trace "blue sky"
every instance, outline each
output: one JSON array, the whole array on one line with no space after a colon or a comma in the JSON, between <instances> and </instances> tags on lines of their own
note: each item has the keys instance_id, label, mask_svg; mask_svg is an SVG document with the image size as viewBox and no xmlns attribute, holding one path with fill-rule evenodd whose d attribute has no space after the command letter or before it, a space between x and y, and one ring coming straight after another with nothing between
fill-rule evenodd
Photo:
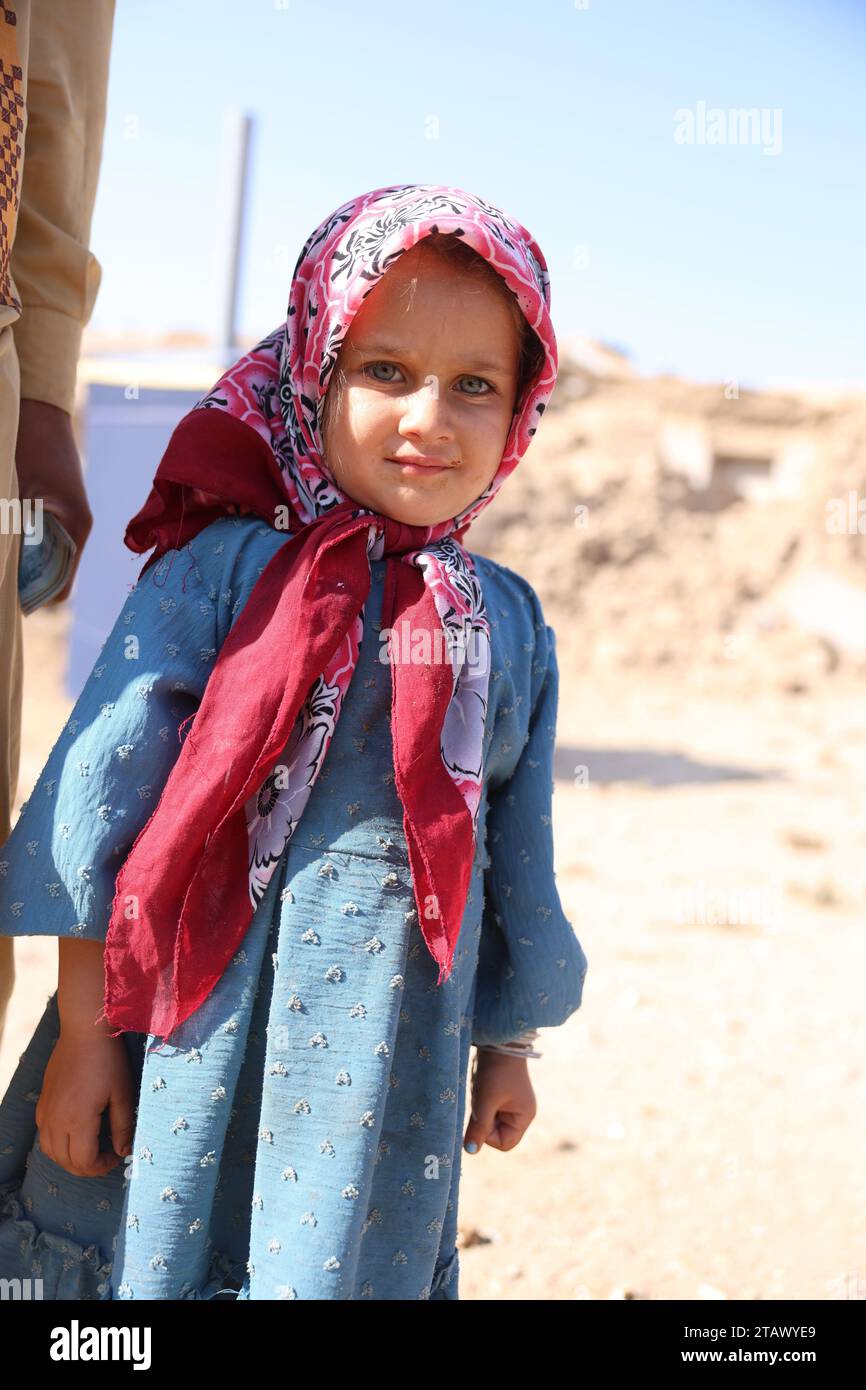
<instances>
[{"instance_id":1,"label":"blue sky","mask_svg":"<svg viewBox=\"0 0 866 1390\"><path fill-rule=\"evenodd\" d=\"M215 249L220 241L225 108L236 107L255 115L240 301L241 332L261 337L284 319L291 271L305 237L328 212L353 195L392 182L443 182L477 192L531 229L550 263L554 326L561 338L584 333L621 346L641 370L757 386L795 380L866 383L866 279L861 262L866 241L866 3L862 0L663 0L653 5L639 0L497 0L497 4L261 0L117 0L104 153L91 242L104 274L91 324L104 331L210 330L216 323ZM679 111L699 112L759 107L766 125L747 143L680 143L675 137Z\"/></svg>"}]
</instances>

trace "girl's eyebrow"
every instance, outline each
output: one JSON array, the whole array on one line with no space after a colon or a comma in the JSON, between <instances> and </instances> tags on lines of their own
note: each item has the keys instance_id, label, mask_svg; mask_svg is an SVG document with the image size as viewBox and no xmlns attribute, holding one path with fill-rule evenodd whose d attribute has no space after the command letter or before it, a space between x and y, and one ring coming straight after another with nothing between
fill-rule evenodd
<instances>
[{"instance_id":1,"label":"girl's eyebrow","mask_svg":"<svg viewBox=\"0 0 866 1390\"><path fill-rule=\"evenodd\" d=\"M400 357L411 357L415 354L410 350L393 344L381 342L363 342L355 345L355 351L363 353L380 353L386 356ZM467 361L463 364L477 371L487 371L507 375L510 369L508 365L501 360L486 358L476 358L471 361Z\"/></svg>"}]
</instances>

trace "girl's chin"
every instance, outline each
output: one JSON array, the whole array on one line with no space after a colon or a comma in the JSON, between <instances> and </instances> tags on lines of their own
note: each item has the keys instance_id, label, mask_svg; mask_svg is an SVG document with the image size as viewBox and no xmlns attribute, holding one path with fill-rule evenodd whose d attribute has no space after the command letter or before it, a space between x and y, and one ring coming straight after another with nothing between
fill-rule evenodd
<instances>
[{"instance_id":1,"label":"girl's chin","mask_svg":"<svg viewBox=\"0 0 866 1390\"><path fill-rule=\"evenodd\" d=\"M451 511L444 517L441 508L435 509L429 505L423 506L420 502L416 506L393 503L381 512L393 520L405 525L431 527L448 520L455 514Z\"/></svg>"},{"instance_id":2,"label":"girl's chin","mask_svg":"<svg viewBox=\"0 0 866 1390\"><path fill-rule=\"evenodd\" d=\"M423 479L416 485L411 478L406 478L397 486L381 492L378 497L363 495L363 488L353 492L341 485L341 491L355 504L406 525L431 527L450 520L470 506L476 497L464 501L460 498L444 499L440 493L435 498L430 491L427 481Z\"/></svg>"},{"instance_id":3,"label":"girl's chin","mask_svg":"<svg viewBox=\"0 0 866 1390\"><path fill-rule=\"evenodd\" d=\"M383 498L381 504L377 509L403 524L426 526L434 526L450 520L464 512L476 501L479 493L470 497L452 496L412 495L412 489L404 488L391 494L387 499Z\"/></svg>"},{"instance_id":4,"label":"girl's chin","mask_svg":"<svg viewBox=\"0 0 866 1390\"><path fill-rule=\"evenodd\" d=\"M405 486L379 498L357 496L343 488L345 496L357 506L365 508L405 525L434 526L450 519L458 513L451 502L444 509L440 498L437 506L432 497L417 494L414 489Z\"/></svg>"}]
</instances>

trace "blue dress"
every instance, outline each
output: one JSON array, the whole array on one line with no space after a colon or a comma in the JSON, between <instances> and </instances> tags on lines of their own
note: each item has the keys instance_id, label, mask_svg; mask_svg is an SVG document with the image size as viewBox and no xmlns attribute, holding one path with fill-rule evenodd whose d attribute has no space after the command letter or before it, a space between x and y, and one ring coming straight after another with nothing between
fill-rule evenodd
<instances>
[{"instance_id":1,"label":"blue dress","mask_svg":"<svg viewBox=\"0 0 866 1390\"><path fill-rule=\"evenodd\" d=\"M358 664L322 772L239 950L212 993L167 1046L144 1034L123 1033L138 1099L132 1157L103 1177L76 1178L42 1154L34 1113L44 1073L60 1029L54 993L0 1104L0 1270L5 1278L40 1279L47 1299L456 1299L458 1193L470 1045L506 1041L528 1028L559 1026L580 1006L586 959L560 903L554 873L551 816L552 766L558 687L555 642L531 585L505 567L474 555L491 625L492 661L477 852L452 975L442 986L419 927L392 763L389 666L378 659L385 560L374 561ZM0 857L0 934L105 939L118 869L157 802L180 748L177 726L196 709L222 644L258 577L287 536L250 517L221 518L150 568L133 589ZM111 1148L106 1112L101 1147Z\"/></svg>"}]
</instances>

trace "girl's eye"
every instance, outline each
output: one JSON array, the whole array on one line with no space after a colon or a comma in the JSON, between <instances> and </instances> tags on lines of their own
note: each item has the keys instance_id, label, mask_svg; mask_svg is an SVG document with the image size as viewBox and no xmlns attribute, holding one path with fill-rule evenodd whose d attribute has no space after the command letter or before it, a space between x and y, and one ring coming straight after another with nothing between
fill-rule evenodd
<instances>
[{"instance_id":1,"label":"girl's eye","mask_svg":"<svg viewBox=\"0 0 866 1390\"><path fill-rule=\"evenodd\" d=\"M493 389L489 383L485 379L475 376L466 376L461 380L480 383L487 388L486 391L480 393L475 391L468 392L469 395L485 394L489 394Z\"/></svg>"},{"instance_id":2,"label":"girl's eye","mask_svg":"<svg viewBox=\"0 0 866 1390\"><path fill-rule=\"evenodd\" d=\"M396 369L395 364L386 362L376 362L365 365L364 370L365 374L372 371L373 369L383 367L387 369ZM372 378L386 384L391 384L395 378L384 379L379 377Z\"/></svg>"},{"instance_id":3,"label":"girl's eye","mask_svg":"<svg viewBox=\"0 0 866 1390\"><path fill-rule=\"evenodd\" d=\"M479 376L465 376L460 380L478 383L485 387L484 391L471 390L463 393L472 396L490 394L493 389L490 383ZM392 370L398 371L396 364L382 361L366 364L363 369L364 373L373 373L376 369L383 368L387 371ZM391 377L385 378L373 375L372 379L383 384L394 384L396 378Z\"/></svg>"}]
</instances>

